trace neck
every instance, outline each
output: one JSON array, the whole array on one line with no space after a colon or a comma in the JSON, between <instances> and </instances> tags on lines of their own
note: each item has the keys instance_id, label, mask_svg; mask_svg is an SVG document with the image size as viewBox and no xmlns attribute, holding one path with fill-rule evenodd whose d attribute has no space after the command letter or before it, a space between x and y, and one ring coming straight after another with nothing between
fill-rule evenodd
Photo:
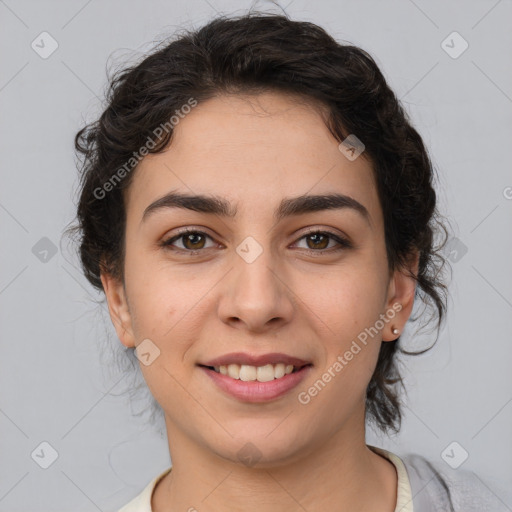
<instances>
[{"instance_id":1,"label":"neck","mask_svg":"<svg viewBox=\"0 0 512 512\"><path fill-rule=\"evenodd\" d=\"M397 474L393 464L368 448L365 442L364 421L362 429L345 428L313 446L308 446L308 453L295 454L288 460L267 460L250 467L218 455L200 445L171 424L166 418L168 439L171 449L172 469L157 485L153 494L152 507L153 512L160 512L172 510L231 512L242 511L246 512L317 511L321 510L390 512L394 511L397 498ZM353 434L347 437L347 431Z\"/></svg>"}]
</instances>

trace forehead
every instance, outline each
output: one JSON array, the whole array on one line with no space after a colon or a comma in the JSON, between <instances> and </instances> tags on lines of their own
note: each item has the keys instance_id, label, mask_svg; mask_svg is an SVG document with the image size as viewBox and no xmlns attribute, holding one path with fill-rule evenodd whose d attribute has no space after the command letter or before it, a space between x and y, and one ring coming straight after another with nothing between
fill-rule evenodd
<instances>
[{"instance_id":1,"label":"forehead","mask_svg":"<svg viewBox=\"0 0 512 512\"><path fill-rule=\"evenodd\" d=\"M348 160L338 148L338 143L329 131L322 115L321 106L312 101L304 101L301 97L272 93L255 95L227 95L215 97L197 105L175 127L171 143L164 152L147 155L138 166L127 194L128 216L142 217L144 209L152 202L172 190L178 190L191 194L212 194L224 197L238 207L238 215L251 214L272 208L284 197L338 192L352 197L366 206L374 222L378 220L380 212L371 163L366 158L360 157L353 161Z\"/></svg>"}]
</instances>

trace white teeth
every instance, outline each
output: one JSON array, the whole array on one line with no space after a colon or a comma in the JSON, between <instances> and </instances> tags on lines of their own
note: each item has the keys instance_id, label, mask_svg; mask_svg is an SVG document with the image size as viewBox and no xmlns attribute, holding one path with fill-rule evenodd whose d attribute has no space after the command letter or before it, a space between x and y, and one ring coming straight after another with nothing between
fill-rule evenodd
<instances>
[{"instance_id":1,"label":"white teeth","mask_svg":"<svg viewBox=\"0 0 512 512\"><path fill-rule=\"evenodd\" d=\"M285 365L280 363L275 365L269 364L263 366L257 367L249 365L244 365L232 364L225 366L218 366L214 367L215 372L243 381L251 381L268 382L282 377L293 372L294 366L292 365Z\"/></svg>"},{"instance_id":2,"label":"white teeth","mask_svg":"<svg viewBox=\"0 0 512 512\"><path fill-rule=\"evenodd\" d=\"M274 368L274 376L276 379L284 376L286 372L285 371L285 365L283 364L276 364Z\"/></svg>"},{"instance_id":3,"label":"white teeth","mask_svg":"<svg viewBox=\"0 0 512 512\"><path fill-rule=\"evenodd\" d=\"M273 365L269 364L266 365L261 367L257 367L257 373L256 377L259 382L266 382L274 380L275 376L275 371Z\"/></svg>"},{"instance_id":4,"label":"white teeth","mask_svg":"<svg viewBox=\"0 0 512 512\"><path fill-rule=\"evenodd\" d=\"M243 381L252 381L256 380L257 375L257 371L256 367L245 365L241 365L239 375L239 379Z\"/></svg>"},{"instance_id":5,"label":"white teeth","mask_svg":"<svg viewBox=\"0 0 512 512\"><path fill-rule=\"evenodd\" d=\"M237 364L229 364L227 368L227 375L232 378L237 379L239 379L240 370L240 366Z\"/></svg>"}]
</instances>

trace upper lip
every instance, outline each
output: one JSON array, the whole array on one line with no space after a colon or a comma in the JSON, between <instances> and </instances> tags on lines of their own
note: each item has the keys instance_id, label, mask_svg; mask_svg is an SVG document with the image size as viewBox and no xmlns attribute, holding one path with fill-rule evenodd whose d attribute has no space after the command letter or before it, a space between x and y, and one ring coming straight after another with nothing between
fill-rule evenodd
<instances>
[{"instance_id":1,"label":"upper lip","mask_svg":"<svg viewBox=\"0 0 512 512\"><path fill-rule=\"evenodd\" d=\"M203 363L199 363L200 365L213 367L224 366L231 364L247 365L257 367L269 364L277 364L281 363L287 365L292 365L295 367L301 367L312 363L302 359L281 353L270 353L259 355L253 355L241 352L237 352L223 355Z\"/></svg>"}]
</instances>

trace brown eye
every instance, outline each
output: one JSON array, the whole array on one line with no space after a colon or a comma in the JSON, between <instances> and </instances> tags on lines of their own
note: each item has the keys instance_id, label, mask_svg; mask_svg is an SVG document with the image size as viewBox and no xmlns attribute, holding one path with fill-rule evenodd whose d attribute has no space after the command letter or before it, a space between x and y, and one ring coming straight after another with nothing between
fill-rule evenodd
<instances>
[{"instance_id":1,"label":"brown eye","mask_svg":"<svg viewBox=\"0 0 512 512\"><path fill-rule=\"evenodd\" d=\"M309 235L305 238L309 241L313 241L313 245L310 249L323 249L327 248L328 244L329 237L323 234L319 233L314 233L316 234ZM309 242L307 246L310 246Z\"/></svg>"},{"instance_id":2,"label":"brown eye","mask_svg":"<svg viewBox=\"0 0 512 512\"><path fill-rule=\"evenodd\" d=\"M306 234L299 239L299 241L305 239L307 247L305 249L311 252L335 252L341 250L347 249L352 247L352 245L349 241L334 233L321 231L313 231ZM335 244L330 245L331 241Z\"/></svg>"},{"instance_id":3,"label":"brown eye","mask_svg":"<svg viewBox=\"0 0 512 512\"><path fill-rule=\"evenodd\" d=\"M180 234L160 243L162 246L186 252L190 252L199 251L209 247L205 247L206 239L211 239L211 237L205 233L200 231L196 231L188 230L190 231L185 231ZM181 247L173 245L178 241L181 241Z\"/></svg>"},{"instance_id":4,"label":"brown eye","mask_svg":"<svg viewBox=\"0 0 512 512\"><path fill-rule=\"evenodd\" d=\"M184 246L188 249L194 250L203 248L204 244L204 238L202 234L196 233L190 233L182 236Z\"/></svg>"},{"instance_id":5,"label":"brown eye","mask_svg":"<svg viewBox=\"0 0 512 512\"><path fill-rule=\"evenodd\" d=\"M307 247L303 248L312 253L335 252L346 249L351 248L352 244L347 240L340 236L330 232L318 231L313 231L302 236L298 241L306 240ZM195 230L187 230L167 240L160 242L163 247L179 252L192 254L197 253L214 246L206 246L207 238L213 241L212 237L201 231ZM181 247L175 243L181 242Z\"/></svg>"}]
</instances>

